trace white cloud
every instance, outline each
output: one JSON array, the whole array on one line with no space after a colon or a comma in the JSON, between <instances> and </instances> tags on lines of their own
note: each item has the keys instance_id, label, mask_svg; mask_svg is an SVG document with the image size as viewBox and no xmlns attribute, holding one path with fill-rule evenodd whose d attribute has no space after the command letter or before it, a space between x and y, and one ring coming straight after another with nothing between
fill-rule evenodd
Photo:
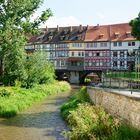
<instances>
[{"instance_id":1,"label":"white cloud","mask_svg":"<svg viewBox=\"0 0 140 140\"><path fill-rule=\"evenodd\" d=\"M57 25L62 26L73 26L77 25L77 26L83 23L80 21L80 20L73 16L70 16L66 17L52 17L48 19L50 20L46 21L45 26L43 23L41 26L56 27Z\"/></svg>"}]
</instances>

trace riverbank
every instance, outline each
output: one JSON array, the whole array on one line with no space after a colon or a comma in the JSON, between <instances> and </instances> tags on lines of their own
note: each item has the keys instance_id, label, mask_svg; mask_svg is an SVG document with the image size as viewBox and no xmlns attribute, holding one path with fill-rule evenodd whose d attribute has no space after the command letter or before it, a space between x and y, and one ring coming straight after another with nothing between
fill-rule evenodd
<instances>
[{"instance_id":1,"label":"riverbank","mask_svg":"<svg viewBox=\"0 0 140 140\"><path fill-rule=\"evenodd\" d=\"M70 89L71 89L69 84L65 82L55 82L54 84L46 85L38 85L33 88L29 89L22 88L18 87L0 87L0 117L10 117L14 116L18 113L26 109L35 103L36 103L42 100L48 96L60 93L59 94L63 92L70 91Z\"/></svg>"},{"instance_id":2,"label":"riverbank","mask_svg":"<svg viewBox=\"0 0 140 140\"><path fill-rule=\"evenodd\" d=\"M65 123L61 117L60 112L60 108L64 103L68 101L72 93L78 90L78 87L72 86L72 90L70 92L58 93L52 96L49 96L38 103L35 104L30 107L24 111L20 112L17 116L9 118L0 118L0 140L69 140L66 138L64 138L63 133L63 131L69 130L67 123Z\"/></svg>"},{"instance_id":3,"label":"riverbank","mask_svg":"<svg viewBox=\"0 0 140 140\"><path fill-rule=\"evenodd\" d=\"M121 139L130 140L138 140L140 137L140 132L136 129L124 123L119 119L111 116L111 115L104 111L104 110L101 106L97 106L92 103L89 97L89 94L87 94L87 90L86 88L82 88L79 92L74 94L68 102L64 104L61 108L61 112L62 116L68 123L71 129L71 131L66 132L66 136L68 136L70 140L77 139L83 140L88 139L90 140L95 139L117 140Z\"/></svg>"}]
</instances>

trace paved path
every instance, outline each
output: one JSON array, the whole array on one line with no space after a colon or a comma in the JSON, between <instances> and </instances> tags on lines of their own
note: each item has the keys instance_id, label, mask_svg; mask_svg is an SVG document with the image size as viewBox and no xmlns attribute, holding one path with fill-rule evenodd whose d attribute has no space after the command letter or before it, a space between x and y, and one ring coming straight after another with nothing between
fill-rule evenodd
<instances>
[{"instance_id":1,"label":"paved path","mask_svg":"<svg viewBox=\"0 0 140 140\"><path fill-rule=\"evenodd\" d=\"M60 108L62 104L68 100L68 98L70 95L70 93L62 93L64 94L60 94L54 97L50 97L46 99L43 103L35 105L26 111L13 118L9 119L0 119L0 140L66 140L62 134L63 131L68 129L67 125L65 123L62 119L60 115Z\"/></svg>"},{"instance_id":2,"label":"paved path","mask_svg":"<svg viewBox=\"0 0 140 140\"><path fill-rule=\"evenodd\" d=\"M112 92L118 94L124 95L130 97L140 99L140 92L138 91L132 91L131 93L131 90L125 90L119 89L121 90L118 89L106 88L95 87L93 88L100 89L104 90L108 92Z\"/></svg>"}]
</instances>

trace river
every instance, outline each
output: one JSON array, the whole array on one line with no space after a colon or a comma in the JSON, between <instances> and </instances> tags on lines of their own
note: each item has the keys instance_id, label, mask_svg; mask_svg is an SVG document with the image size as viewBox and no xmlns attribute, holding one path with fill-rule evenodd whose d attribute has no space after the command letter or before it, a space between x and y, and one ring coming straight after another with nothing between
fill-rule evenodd
<instances>
[{"instance_id":1,"label":"river","mask_svg":"<svg viewBox=\"0 0 140 140\"><path fill-rule=\"evenodd\" d=\"M68 100L71 93L61 93L54 96L51 96L42 102L34 105L27 110L12 118L6 119L1 118L0 121L0 140L67 140L62 134L64 130L68 130L68 128L66 124L62 119L60 115L60 108L64 102L65 102ZM78 88L73 87L73 88L72 92L76 91Z\"/></svg>"}]
</instances>

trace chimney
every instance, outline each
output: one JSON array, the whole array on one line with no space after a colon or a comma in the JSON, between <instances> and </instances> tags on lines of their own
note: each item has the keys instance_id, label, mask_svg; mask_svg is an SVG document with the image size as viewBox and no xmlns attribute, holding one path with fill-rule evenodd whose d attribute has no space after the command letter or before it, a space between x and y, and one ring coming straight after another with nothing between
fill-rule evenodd
<instances>
[{"instance_id":1,"label":"chimney","mask_svg":"<svg viewBox=\"0 0 140 140\"><path fill-rule=\"evenodd\" d=\"M89 25L87 25L87 30L89 30Z\"/></svg>"},{"instance_id":2,"label":"chimney","mask_svg":"<svg viewBox=\"0 0 140 140\"><path fill-rule=\"evenodd\" d=\"M92 28L96 29L95 30L99 28L99 24L98 24Z\"/></svg>"},{"instance_id":3,"label":"chimney","mask_svg":"<svg viewBox=\"0 0 140 140\"><path fill-rule=\"evenodd\" d=\"M59 32L59 25L57 25L57 32Z\"/></svg>"},{"instance_id":4,"label":"chimney","mask_svg":"<svg viewBox=\"0 0 140 140\"><path fill-rule=\"evenodd\" d=\"M83 28L81 24L79 27L79 32L82 32L83 30Z\"/></svg>"},{"instance_id":5,"label":"chimney","mask_svg":"<svg viewBox=\"0 0 140 140\"><path fill-rule=\"evenodd\" d=\"M46 32L48 32L48 27L46 25Z\"/></svg>"},{"instance_id":6,"label":"chimney","mask_svg":"<svg viewBox=\"0 0 140 140\"><path fill-rule=\"evenodd\" d=\"M71 33L73 29L71 25L70 27L70 31Z\"/></svg>"}]
</instances>

